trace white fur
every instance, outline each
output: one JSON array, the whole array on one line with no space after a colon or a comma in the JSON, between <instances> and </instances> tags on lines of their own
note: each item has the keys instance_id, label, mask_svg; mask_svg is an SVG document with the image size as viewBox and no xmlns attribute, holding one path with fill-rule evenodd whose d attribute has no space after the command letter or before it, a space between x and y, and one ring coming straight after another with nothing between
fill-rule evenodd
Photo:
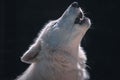
<instances>
[{"instance_id":1,"label":"white fur","mask_svg":"<svg viewBox=\"0 0 120 80\"><path fill-rule=\"evenodd\" d=\"M88 77L85 69L86 67L86 65L85 64L87 59L85 54L81 47L80 46L81 41L84 36L86 32L89 28L91 24L90 25L90 21L87 17L86 20L83 24L74 24L75 20L80 13L84 14L83 13L81 9L82 8L75 8L70 5L68 8L60 18L54 21L50 21L40 33L34 44L30 46L30 47L26 52L21 58L22 61L31 64L29 67L17 80L84 80Z\"/></svg>"}]
</instances>

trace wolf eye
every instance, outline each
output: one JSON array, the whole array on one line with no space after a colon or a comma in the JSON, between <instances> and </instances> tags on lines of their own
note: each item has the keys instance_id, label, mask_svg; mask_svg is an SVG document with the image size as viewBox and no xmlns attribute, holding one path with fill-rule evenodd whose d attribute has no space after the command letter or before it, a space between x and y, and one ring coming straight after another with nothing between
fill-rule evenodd
<instances>
[{"instance_id":1,"label":"wolf eye","mask_svg":"<svg viewBox=\"0 0 120 80\"><path fill-rule=\"evenodd\" d=\"M55 22L52 26L56 25L57 22Z\"/></svg>"},{"instance_id":2,"label":"wolf eye","mask_svg":"<svg viewBox=\"0 0 120 80\"><path fill-rule=\"evenodd\" d=\"M54 29L58 29L57 22L55 22L52 26L53 27L50 29L56 30Z\"/></svg>"}]
</instances>

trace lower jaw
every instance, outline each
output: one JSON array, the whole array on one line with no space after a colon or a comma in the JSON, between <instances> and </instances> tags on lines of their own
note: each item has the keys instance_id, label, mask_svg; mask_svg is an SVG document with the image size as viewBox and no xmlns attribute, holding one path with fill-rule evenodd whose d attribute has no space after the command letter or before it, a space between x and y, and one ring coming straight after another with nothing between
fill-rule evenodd
<instances>
[{"instance_id":1,"label":"lower jaw","mask_svg":"<svg viewBox=\"0 0 120 80\"><path fill-rule=\"evenodd\" d=\"M78 25L86 24L90 26L91 24L90 19L86 17L85 16L83 20L78 19L80 20L77 20L76 18L75 23L76 24L80 24Z\"/></svg>"}]
</instances>

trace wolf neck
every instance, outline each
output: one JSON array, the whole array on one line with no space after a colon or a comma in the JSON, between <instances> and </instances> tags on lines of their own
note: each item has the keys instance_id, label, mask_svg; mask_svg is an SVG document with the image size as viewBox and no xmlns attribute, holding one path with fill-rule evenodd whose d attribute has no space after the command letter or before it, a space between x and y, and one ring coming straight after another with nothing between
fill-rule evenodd
<instances>
[{"instance_id":1,"label":"wolf neck","mask_svg":"<svg viewBox=\"0 0 120 80\"><path fill-rule=\"evenodd\" d=\"M54 46L50 44L43 43L43 47L46 49L53 50L60 50L68 53L74 57L77 58L78 57L79 49L80 45L78 44L75 45L75 43L67 44L65 46L65 43L59 45L59 44L55 46L54 44ZM74 45L74 46L73 47L73 45Z\"/></svg>"}]
</instances>

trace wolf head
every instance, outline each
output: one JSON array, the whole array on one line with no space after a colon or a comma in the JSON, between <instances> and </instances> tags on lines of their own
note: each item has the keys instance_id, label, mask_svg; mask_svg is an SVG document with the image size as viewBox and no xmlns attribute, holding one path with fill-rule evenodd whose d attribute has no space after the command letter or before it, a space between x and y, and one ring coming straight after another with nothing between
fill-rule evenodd
<instances>
[{"instance_id":1,"label":"wolf head","mask_svg":"<svg viewBox=\"0 0 120 80\"><path fill-rule=\"evenodd\" d=\"M78 3L76 2L75 2L71 4L65 11L61 17L56 20L52 21L49 22L43 29L39 35L39 36L36 41L22 57L23 58L21 58L23 62L25 62L29 63L35 60L36 56L41 52L41 49L44 49L45 51L45 47L48 46L52 48L62 48L71 47L71 46L75 48L75 47L73 46L77 46L76 48L78 48L81 41L84 35L89 28L91 24L90 19L86 17L85 16L81 8L80 8Z\"/></svg>"},{"instance_id":2,"label":"wolf head","mask_svg":"<svg viewBox=\"0 0 120 80\"><path fill-rule=\"evenodd\" d=\"M91 24L90 19L86 17L85 16L82 10L79 6L77 2L72 3L69 7L68 7L60 18L56 20L52 21L46 25L46 28L48 29L44 29L43 34L42 33L41 38L44 40L42 41L46 41L50 46L59 46L69 45L72 44L70 43L79 44L87 30L88 30Z\"/></svg>"}]
</instances>

